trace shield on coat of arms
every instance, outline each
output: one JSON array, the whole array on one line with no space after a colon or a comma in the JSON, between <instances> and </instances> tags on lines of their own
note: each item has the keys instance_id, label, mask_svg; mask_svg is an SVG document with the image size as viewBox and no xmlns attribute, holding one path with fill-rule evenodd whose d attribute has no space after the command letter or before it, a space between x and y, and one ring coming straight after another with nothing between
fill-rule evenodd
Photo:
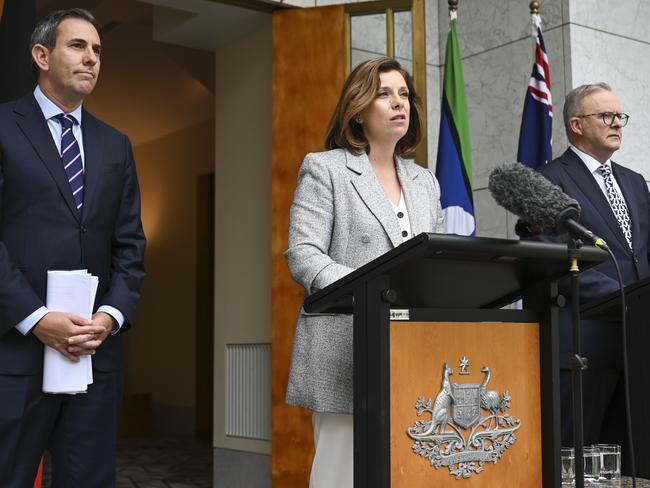
<instances>
[{"instance_id":1,"label":"shield on coat of arms","mask_svg":"<svg viewBox=\"0 0 650 488\"><path fill-rule=\"evenodd\" d=\"M452 403L452 407L453 419L455 423L462 428L466 429L473 425L480 417L480 384L461 384L453 383L452 388L454 399Z\"/></svg>"}]
</instances>

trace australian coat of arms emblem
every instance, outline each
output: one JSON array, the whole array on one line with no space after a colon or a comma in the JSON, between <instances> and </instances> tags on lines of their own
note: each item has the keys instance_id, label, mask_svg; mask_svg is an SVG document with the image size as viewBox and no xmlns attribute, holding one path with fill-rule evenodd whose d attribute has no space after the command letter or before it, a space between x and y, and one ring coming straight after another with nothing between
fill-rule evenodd
<instances>
[{"instance_id":1,"label":"australian coat of arms emblem","mask_svg":"<svg viewBox=\"0 0 650 488\"><path fill-rule=\"evenodd\" d=\"M516 442L516 431L521 427L521 421L504 412L511 406L511 397L507 390L500 394L496 391L487 389L490 378L490 369L486 366L481 370L485 375L482 384L460 384L450 382L453 371L445 362L443 368L442 387L434 400L420 396L415 405L418 417L426 417L408 428L408 436L416 442L411 446L414 453L428 459L434 468L448 467L450 474L458 478L468 478L483 471L486 463L496 463L507 449Z\"/></svg>"}]
</instances>

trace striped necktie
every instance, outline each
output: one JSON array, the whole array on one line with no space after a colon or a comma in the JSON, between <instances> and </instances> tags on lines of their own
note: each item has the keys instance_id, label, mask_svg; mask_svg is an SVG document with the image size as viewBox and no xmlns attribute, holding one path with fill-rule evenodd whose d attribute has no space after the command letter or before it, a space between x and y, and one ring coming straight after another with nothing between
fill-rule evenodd
<instances>
[{"instance_id":1,"label":"striped necktie","mask_svg":"<svg viewBox=\"0 0 650 488\"><path fill-rule=\"evenodd\" d=\"M81 214L83 203L83 199L84 175L80 149L77 141L74 136L72 128L76 120L71 114L61 114L57 116L62 126L61 147L61 155L64 167L73 196L78 213Z\"/></svg>"},{"instance_id":2,"label":"striped necktie","mask_svg":"<svg viewBox=\"0 0 650 488\"><path fill-rule=\"evenodd\" d=\"M614 186L612 175L612 168L608 165L602 164L597 170L604 178L607 196L611 207L631 251L632 249L632 240L631 221L629 215L628 208L625 201Z\"/></svg>"}]
</instances>

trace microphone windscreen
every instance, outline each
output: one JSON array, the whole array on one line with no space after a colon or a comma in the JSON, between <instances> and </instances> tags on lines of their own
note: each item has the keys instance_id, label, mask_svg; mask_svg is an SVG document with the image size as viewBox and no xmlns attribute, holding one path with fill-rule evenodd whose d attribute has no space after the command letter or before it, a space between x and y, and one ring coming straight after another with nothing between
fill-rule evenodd
<instances>
[{"instance_id":1,"label":"microphone windscreen","mask_svg":"<svg viewBox=\"0 0 650 488\"><path fill-rule=\"evenodd\" d=\"M549 181L538 172L520 163L509 163L496 168L491 173L489 179L489 190L497 203L543 233L555 235L565 231L557 217L566 214L568 208L574 219L578 220L580 212L580 207L577 201L564 193L560 188Z\"/></svg>"},{"instance_id":2,"label":"microphone windscreen","mask_svg":"<svg viewBox=\"0 0 650 488\"><path fill-rule=\"evenodd\" d=\"M541 229L532 227L529 223L522 220L518 219L515 225L514 231L516 235L520 237L529 238L541 234Z\"/></svg>"}]
</instances>

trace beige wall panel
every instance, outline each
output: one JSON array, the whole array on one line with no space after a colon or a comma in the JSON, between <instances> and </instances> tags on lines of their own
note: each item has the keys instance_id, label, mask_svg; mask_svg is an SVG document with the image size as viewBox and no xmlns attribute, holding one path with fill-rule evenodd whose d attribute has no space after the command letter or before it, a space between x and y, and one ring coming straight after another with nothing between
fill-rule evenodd
<instances>
[{"instance_id":1,"label":"beige wall panel","mask_svg":"<svg viewBox=\"0 0 650 488\"><path fill-rule=\"evenodd\" d=\"M213 141L214 121L209 121L134 147L142 195L142 219L148 242L145 265L147 270L147 278L144 283L136 323L127 340L125 393L152 393L154 405L161 405L171 413L184 415L175 429L190 428L187 434L193 434L195 356L196 228L196 196L197 176L213 171L214 152Z\"/></svg>"},{"instance_id":2,"label":"beige wall panel","mask_svg":"<svg viewBox=\"0 0 650 488\"><path fill-rule=\"evenodd\" d=\"M271 258L269 250L271 234L271 21L269 16L267 25L218 49L215 54L215 246L215 324L214 443L216 447L270 455L270 441L226 435L226 400L227 391L226 346L232 344L270 343L271 339ZM260 409L268 413L268 403Z\"/></svg>"}]
</instances>

